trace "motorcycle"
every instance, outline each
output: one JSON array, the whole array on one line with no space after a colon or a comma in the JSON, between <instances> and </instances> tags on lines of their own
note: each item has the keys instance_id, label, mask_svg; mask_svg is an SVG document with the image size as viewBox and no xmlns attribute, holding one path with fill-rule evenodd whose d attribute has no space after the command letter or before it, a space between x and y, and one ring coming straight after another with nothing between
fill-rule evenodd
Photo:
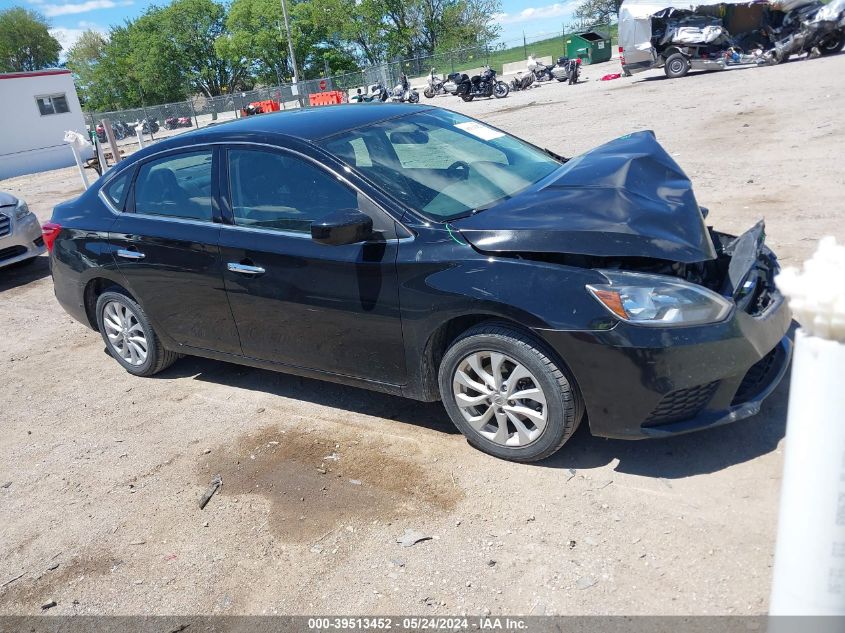
<instances>
[{"instance_id":1,"label":"motorcycle","mask_svg":"<svg viewBox=\"0 0 845 633\"><path fill-rule=\"evenodd\" d=\"M419 94L416 90L412 88L406 74L403 73L398 84L393 89L390 96L392 101L415 103L419 102Z\"/></svg>"},{"instance_id":2,"label":"motorcycle","mask_svg":"<svg viewBox=\"0 0 845 633\"><path fill-rule=\"evenodd\" d=\"M179 128L186 127L193 127L193 125L190 117L178 117L172 116L165 119L164 124L165 129L172 130Z\"/></svg>"},{"instance_id":3,"label":"motorcycle","mask_svg":"<svg viewBox=\"0 0 845 633\"><path fill-rule=\"evenodd\" d=\"M446 92L453 95L457 95L457 89L463 75L459 72L455 72L448 75L446 80L443 84L443 87Z\"/></svg>"},{"instance_id":4,"label":"motorcycle","mask_svg":"<svg viewBox=\"0 0 845 633\"><path fill-rule=\"evenodd\" d=\"M142 132L148 134L154 133L159 131L160 127L157 120L151 117L147 117L128 124L129 129L130 129L134 135L136 129L140 124L142 127Z\"/></svg>"},{"instance_id":5,"label":"motorcycle","mask_svg":"<svg viewBox=\"0 0 845 633\"><path fill-rule=\"evenodd\" d=\"M434 73L436 69L432 68L428 80L428 84L423 93L429 99L437 95L447 93L444 80Z\"/></svg>"},{"instance_id":6,"label":"motorcycle","mask_svg":"<svg viewBox=\"0 0 845 633\"><path fill-rule=\"evenodd\" d=\"M507 96L510 90L509 85L502 81L497 80L495 71L489 67L485 67L481 74L470 78L465 74L461 74L461 80L458 84L456 94L462 98L466 102L472 101L475 97L489 97L502 98Z\"/></svg>"},{"instance_id":7,"label":"motorcycle","mask_svg":"<svg viewBox=\"0 0 845 633\"><path fill-rule=\"evenodd\" d=\"M575 58L559 57L556 64L552 70L552 76L560 82L568 81L569 85L577 84L580 78L581 58Z\"/></svg>"},{"instance_id":8,"label":"motorcycle","mask_svg":"<svg viewBox=\"0 0 845 633\"><path fill-rule=\"evenodd\" d=\"M553 66L544 64L535 59L533 55L529 55L527 62L527 70L532 73L538 82L549 81L553 78L552 71Z\"/></svg>"},{"instance_id":9,"label":"motorcycle","mask_svg":"<svg viewBox=\"0 0 845 633\"><path fill-rule=\"evenodd\" d=\"M533 85L535 78L533 73L529 72L518 72L516 77L511 80L510 85L511 90L516 91L525 90L529 88Z\"/></svg>"},{"instance_id":10,"label":"motorcycle","mask_svg":"<svg viewBox=\"0 0 845 633\"><path fill-rule=\"evenodd\" d=\"M369 100L365 96L364 100L369 101L376 101L383 102L387 101L390 96L389 92L380 81L379 83L372 84L369 88Z\"/></svg>"},{"instance_id":11,"label":"motorcycle","mask_svg":"<svg viewBox=\"0 0 845 633\"><path fill-rule=\"evenodd\" d=\"M111 125L115 140L122 140L134 132L131 132L126 124L120 121L112 121ZM95 130L99 143L105 143L107 139L104 126L100 123L97 123Z\"/></svg>"}]
</instances>

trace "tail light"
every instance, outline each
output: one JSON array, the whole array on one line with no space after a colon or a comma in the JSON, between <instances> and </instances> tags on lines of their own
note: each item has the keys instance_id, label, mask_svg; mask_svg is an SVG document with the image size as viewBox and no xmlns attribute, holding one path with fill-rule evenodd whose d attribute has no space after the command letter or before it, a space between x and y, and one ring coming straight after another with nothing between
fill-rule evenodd
<instances>
[{"instance_id":1,"label":"tail light","mask_svg":"<svg viewBox=\"0 0 845 633\"><path fill-rule=\"evenodd\" d=\"M620 61L623 66L625 65L624 51L624 47L619 45L618 49Z\"/></svg>"},{"instance_id":2,"label":"tail light","mask_svg":"<svg viewBox=\"0 0 845 633\"><path fill-rule=\"evenodd\" d=\"M581 65L582 64L582 60L579 56L579 58L576 58L576 63L577 65Z\"/></svg>"},{"instance_id":3,"label":"tail light","mask_svg":"<svg viewBox=\"0 0 845 633\"><path fill-rule=\"evenodd\" d=\"M49 252L52 252L55 241L61 230L61 225L51 222L47 222L42 227L42 233L45 244Z\"/></svg>"}]
</instances>

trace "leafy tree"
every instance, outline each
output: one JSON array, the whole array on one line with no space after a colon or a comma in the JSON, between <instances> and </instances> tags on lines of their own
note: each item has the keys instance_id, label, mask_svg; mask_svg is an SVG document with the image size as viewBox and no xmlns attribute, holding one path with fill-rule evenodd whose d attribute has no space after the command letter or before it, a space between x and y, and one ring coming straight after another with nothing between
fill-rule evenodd
<instances>
[{"instance_id":1,"label":"leafy tree","mask_svg":"<svg viewBox=\"0 0 845 633\"><path fill-rule=\"evenodd\" d=\"M14 7L0 11L0 72L10 72L33 71L58 65L61 45L49 32L49 23L39 13L19 7Z\"/></svg>"},{"instance_id":2,"label":"leafy tree","mask_svg":"<svg viewBox=\"0 0 845 633\"><path fill-rule=\"evenodd\" d=\"M215 42L226 34L226 6L211 0L176 0L162 11L163 18L158 27L158 35L165 38L174 48L174 55L191 86L210 97L245 88L249 82L248 72L241 59L229 56L226 47L215 46Z\"/></svg>"},{"instance_id":3,"label":"leafy tree","mask_svg":"<svg viewBox=\"0 0 845 633\"><path fill-rule=\"evenodd\" d=\"M574 13L574 17L584 26L603 24L608 24L617 21L619 9L623 0L586 0L582 4L577 7Z\"/></svg>"},{"instance_id":4,"label":"leafy tree","mask_svg":"<svg viewBox=\"0 0 845 633\"><path fill-rule=\"evenodd\" d=\"M98 87L98 82L95 76L97 65L103 56L108 41L98 32L93 30L86 30L68 51L66 65L73 73L78 93L83 106L91 99L97 99L93 96Z\"/></svg>"}]
</instances>

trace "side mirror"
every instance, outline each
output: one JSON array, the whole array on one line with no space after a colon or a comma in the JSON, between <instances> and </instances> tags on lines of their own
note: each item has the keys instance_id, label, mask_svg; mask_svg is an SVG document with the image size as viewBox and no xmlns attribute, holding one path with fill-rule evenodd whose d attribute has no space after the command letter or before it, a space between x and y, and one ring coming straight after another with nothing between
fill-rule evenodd
<instances>
[{"instance_id":1,"label":"side mirror","mask_svg":"<svg viewBox=\"0 0 845 633\"><path fill-rule=\"evenodd\" d=\"M373 236L373 222L369 216L356 210L340 210L324 218L311 223L311 236L313 240L321 244L330 245L340 245L353 244L368 241Z\"/></svg>"}]
</instances>

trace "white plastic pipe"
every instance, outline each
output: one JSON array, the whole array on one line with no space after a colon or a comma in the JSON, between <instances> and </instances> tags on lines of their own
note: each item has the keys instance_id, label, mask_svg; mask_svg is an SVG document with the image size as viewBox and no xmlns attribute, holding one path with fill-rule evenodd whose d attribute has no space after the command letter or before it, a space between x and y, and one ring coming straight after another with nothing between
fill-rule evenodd
<instances>
[{"instance_id":1,"label":"white plastic pipe","mask_svg":"<svg viewBox=\"0 0 845 633\"><path fill-rule=\"evenodd\" d=\"M139 125L134 128L135 129L140 149L144 149L143 129L143 125Z\"/></svg>"},{"instance_id":2,"label":"white plastic pipe","mask_svg":"<svg viewBox=\"0 0 845 633\"><path fill-rule=\"evenodd\" d=\"M82 135L74 131L66 131L63 140L69 144L73 153L78 170L85 189L89 188L89 183L84 168L81 152L86 147L90 149L91 145Z\"/></svg>"},{"instance_id":3,"label":"white plastic pipe","mask_svg":"<svg viewBox=\"0 0 845 633\"><path fill-rule=\"evenodd\" d=\"M845 267L845 246L836 245L834 238L823 238L816 254L805 264L803 272L787 268L777 279L778 286L790 300L790 306L802 327L796 332L785 443L785 457L770 609L770 616L794 615L845 616L845 283L841 274ZM788 630L796 623L773 617L768 631Z\"/></svg>"}]
</instances>

